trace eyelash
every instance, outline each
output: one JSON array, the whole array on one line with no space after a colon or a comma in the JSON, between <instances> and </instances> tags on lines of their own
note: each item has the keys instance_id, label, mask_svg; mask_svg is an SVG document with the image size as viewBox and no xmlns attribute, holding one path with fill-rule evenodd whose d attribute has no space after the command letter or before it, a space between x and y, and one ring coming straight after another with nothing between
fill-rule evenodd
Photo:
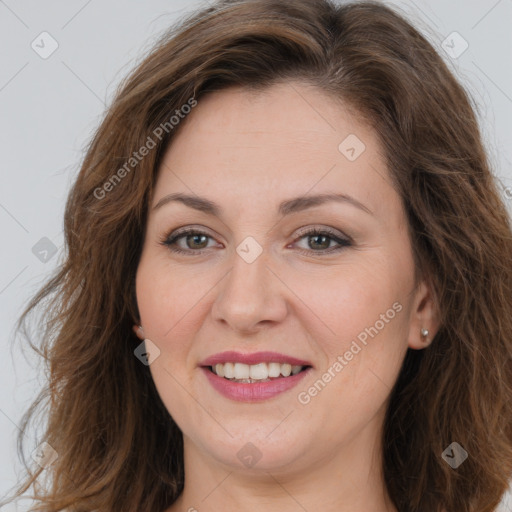
<instances>
[{"instance_id":1,"label":"eyelash","mask_svg":"<svg viewBox=\"0 0 512 512\"><path fill-rule=\"evenodd\" d=\"M338 252L353 245L353 243L350 237L344 238L340 238L335 232L325 228L312 228L312 229L301 232L297 240L304 238L316 236L326 236L340 245L336 247L316 251L312 250L298 249L299 253L308 255L325 254L329 254L334 252ZM212 238L209 234L193 228L186 228L172 235L166 236L159 242L173 252L190 256L200 255L209 249L195 250L184 250L176 246L176 242L180 239L189 235L201 235Z\"/></svg>"}]
</instances>

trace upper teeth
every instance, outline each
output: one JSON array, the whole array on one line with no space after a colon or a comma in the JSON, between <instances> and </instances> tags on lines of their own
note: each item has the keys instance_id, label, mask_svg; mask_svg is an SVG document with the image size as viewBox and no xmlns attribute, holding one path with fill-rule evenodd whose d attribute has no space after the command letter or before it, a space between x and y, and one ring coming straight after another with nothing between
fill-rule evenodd
<instances>
[{"instance_id":1,"label":"upper teeth","mask_svg":"<svg viewBox=\"0 0 512 512\"><path fill-rule=\"evenodd\" d=\"M295 375L301 371L303 367L302 366L276 363L260 363L253 365L249 365L241 363L236 363L227 362L227 363L214 365L212 369L218 376L230 379L243 379L264 380L270 378L275 378L281 375L287 377L291 374Z\"/></svg>"}]
</instances>

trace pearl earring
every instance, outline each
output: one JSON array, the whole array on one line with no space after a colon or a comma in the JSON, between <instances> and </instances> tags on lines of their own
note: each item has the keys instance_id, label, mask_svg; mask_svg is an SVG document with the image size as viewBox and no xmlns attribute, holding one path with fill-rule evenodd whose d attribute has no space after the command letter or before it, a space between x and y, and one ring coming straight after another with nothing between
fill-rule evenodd
<instances>
[{"instance_id":1,"label":"pearl earring","mask_svg":"<svg viewBox=\"0 0 512 512\"><path fill-rule=\"evenodd\" d=\"M423 337L427 337L429 333L429 330L425 328L422 328L421 330L421 334Z\"/></svg>"}]
</instances>

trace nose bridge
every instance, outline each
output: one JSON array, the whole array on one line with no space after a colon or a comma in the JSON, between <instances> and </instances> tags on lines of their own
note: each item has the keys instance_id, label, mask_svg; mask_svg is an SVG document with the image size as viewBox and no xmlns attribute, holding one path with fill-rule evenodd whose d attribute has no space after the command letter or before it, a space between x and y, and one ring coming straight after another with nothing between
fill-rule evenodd
<instances>
[{"instance_id":1,"label":"nose bridge","mask_svg":"<svg viewBox=\"0 0 512 512\"><path fill-rule=\"evenodd\" d=\"M270 263L267 251L263 251L258 254L253 251L257 249L251 239L241 243L233 253L231 269L222 281L212 309L212 313L215 319L226 322L234 329L242 331L250 331L255 329L258 324L281 321L286 315L287 310L285 297L281 290L281 286L274 275L267 267Z\"/></svg>"}]
</instances>

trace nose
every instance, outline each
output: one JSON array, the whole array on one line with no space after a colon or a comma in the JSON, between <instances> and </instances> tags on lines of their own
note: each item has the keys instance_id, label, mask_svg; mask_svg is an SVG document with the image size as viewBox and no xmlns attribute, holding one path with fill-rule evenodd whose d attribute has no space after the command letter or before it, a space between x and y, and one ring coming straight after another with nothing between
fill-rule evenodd
<instances>
[{"instance_id":1,"label":"nose","mask_svg":"<svg viewBox=\"0 0 512 512\"><path fill-rule=\"evenodd\" d=\"M267 259L264 251L253 263L248 263L235 252L233 256L233 267L219 284L218 293L213 303L211 312L214 320L226 324L239 333L250 334L283 321L288 313L288 308L286 296L286 287L276 274L277 273L269 268Z\"/></svg>"}]
</instances>

